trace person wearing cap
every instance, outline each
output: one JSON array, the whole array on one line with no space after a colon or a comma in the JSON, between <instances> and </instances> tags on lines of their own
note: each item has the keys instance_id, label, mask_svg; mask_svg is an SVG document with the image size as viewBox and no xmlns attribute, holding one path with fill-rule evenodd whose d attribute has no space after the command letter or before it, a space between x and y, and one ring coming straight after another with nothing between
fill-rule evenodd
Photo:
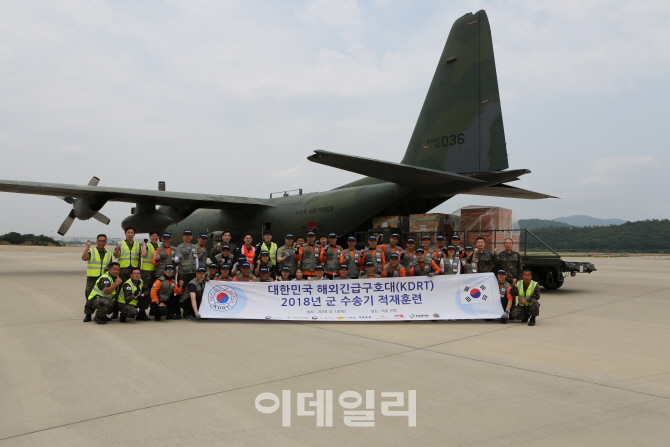
<instances>
[{"instance_id":1,"label":"person wearing cap","mask_svg":"<svg viewBox=\"0 0 670 447\"><path fill-rule=\"evenodd\" d=\"M347 249L343 251L340 257L340 265L346 264L348 268L348 277L351 279L355 279L360 276L361 268L359 262L360 255L360 251L355 248L356 244L356 238L353 236L349 236L347 241L348 247Z\"/></svg>"},{"instance_id":2,"label":"person wearing cap","mask_svg":"<svg viewBox=\"0 0 670 447\"><path fill-rule=\"evenodd\" d=\"M205 285L207 281L206 274L206 269L203 264L196 269L196 277L187 284L186 290L188 293L188 297L186 293L182 294L183 298L180 299L180 306L183 311L183 317L191 321L196 321L200 319L199 308L201 303Z\"/></svg>"},{"instance_id":3,"label":"person wearing cap","mask_svg":"<svg viewBox=\"0 0 670 447\"><path fill-rule=\"evenodd\" d=\"M294 238L293 234L287 234L285 237L285 245L279 248L277 252L277 261L283 272L283 267L289 267L289 276L292 278L295 274L295 270L298 266L298 261L296 260L296 256L299 250L294 244Z\"/></svg>"},{"instance_id":4,"label":"person wearing cap","mask_svg":"<svg viewBox=\"0 0 670 447\"><path fill-rule=\"evenodd\" d=\"M251 272L251 264L245 260L240 266L240 271L236 273L235 278L234 276L234 281L243 282L252 282L255 280L255 276Z\"/></svg>"},{"instance_id":5,"label":"person wearing cap","mask_svg":"<svg viewBox=\"0 0 670 447\"><path fill-rule=\"evenodd\" d=\"M390 261L391 254L396 253L399 255L399 260L402 256L402 252L403 252L402 248L398 244L400 239L398 233L392 233L389 239L389 244L380 245L379 248L384 251L384 256L387 261Z\"/></svg>"},{"instance_id":6,"label":"person wearing cap","mask_svg":"<svg viewBox=\"0 0 670 447\"><path fill-rule=\"evenodd\" d=\"M230 273L232 276L236 276L241 270L241 266L246 262L248 262L247 258L243 255L240 255L237 260L237 262L233 265Z\"/></svg>"},{"instance_id":7,"label":"person wearing cap","mask_svg":"<svg viewBox=\"0 0 670 447\"><path fill-rule=\"evenodd\" d=\"M437 258L433 257L434 249L429 235L424 235L421 241L425 256L433 260L437 263Z\"/></svg>"},{"instance_id":8,"label":"person wearing cap","mask_svg":"<svg viewBox=\"0 0 670 447\"><path fill-rule=\"evenodd\" d=\"M440 274L440 269L434 261L425 255L425 251L423 247L419 247L416 251L417 263L410 267L409 276L432 276Z\"/></svg>"},{"instance_id":9,"label":"person wearing cap","mask_svg":"<svg viewBox=\"0 0 670 447\"><path fill-rule=\"evenodd\" d=\"M219 265L216 263L210 263L208 269L208 274L205 279L207 281L217 281L221 280L219 274Z\"/></svg>"},{"instance_id":10,"label":"person wearing cap","mask_svg":"<svg viewBox=\"0 0 670 447\"><path fill-rule=\"evenodd\" d=\"M252 281L257 282L273 282L274 280L271 276L271 269L267 266L262 266L258 269L259 273L259 276L258 276Z\"/></svg>"},{"instance_id":11,"label":"person wearing cap","mask_svg":"<svg viewBox=\"0 0 670 447\"><path fill-rule=\"evenodd\" d=\"M496 257L498 268L506 270L507 274L507 281L513 285L516 285L517 281L521 279L521 277L523 266L520 254L513 250L513 240L507 237L504 241L505 250L497 254Z\"/></svg>"},{"instance_id":12,"label":"person wearing cap","mask_svg":"<svg viewBox=\"0 0 670 447\"><path fill-rule=\"evenodd\" d=\"M343 252L342 246L337 245L337 235L334 233L330 233L328 237L328 243L326 246L322 246L319 259L320 263L324 265L325 271L325 275L332 280L341 264L340 260Z\"/></svg>"},{"instance_id":13,"label":"person wearing cap","mask_svg":"<svg viewBox=\"0 0 670 447\"><path fill-rule=\"evenodd\" d=\"M338 271L337 275L332 279L337 280L343 280L350 279L349 276L349 268L347 264L341 264Z\"/></svg>"},{"instance_id":14,"label":"person wearing cap","mask_svg":"<svg viewBox=\"0 0 670 447\"><path fill-rule=\"evenodd\" d=\"M470 245L466 245L464 250L464 254L461 260L462 269L462 273L469 274L478 273L477 267L477 260L474 254L474 248Z\"/></svg>"},{"instance_id":15,"label":"person wearing cap","mask_svg":"<svg viewBox=\"0 0 670 447\"><path fill-rule=\"evenodd\" d=\"M478 272L486 273L487 272L491 272L493 268L496 263L497 259L498 248L496 246L493 251L485 250L486 242L484 237L480 236L476 238L475 245L474 253L477 263Z\"/></svg>"},{"instance_id":16,"label":"person wearing cap","mask_svg":"<svg viewBox=\"0 0 670 447\"><path fill-rule=\"evenodd\" d=\"M174 265L174 259L176 252L176 247L171 246L171 233L162 233L161 241L162 240L161 248L155 251L152 260L152 262L156 268L155 274L157 279L163 275L165 266L169 264ZM154 281L151 286L156 282Z\"/></svg>"},{"instance_id":17,"label":"person wearing cap","mask_svg":"<svg viewBox=\"0 0 670 447\"><path fill-rule=\"evenodd\" d=\"M374 262L372 261L366 261L364 265L364 271L360 273L359 279L377 278L381 278L380 274L376 273L376 266Z\"/></svg>"},{"instance_id":18,"label":"person wearing cap","mask_svg":"<svg viewBox=\"0 0 670 447\"><path fill-rule=\"evenodd\" d=\"M386 263L383 250L377 247L377 237L371 234L368 238L368 247L364 248L361 252L359 258L359 264L362 268L368 262L373 262L375 269L375 274L380 275Z\"/></svg>"},{"instance_id":19,"label":"person wearing cap","mask_svg":"<svg viewBox=\"0 0 670 447\"><path fill-rule=\"evenodd\" d=\"M301 261L301 267L303 271L303 275L308 278L309 278L315 275L315 268L318 263L319 257L319 246L315 244L316 234L312 231L307 232L307 243L299 247L299 251L296 256L296 260Z\"/></svg>"},{"instance_id":20,"label":"person wearing cap","mask_svg":"<svg viewBox=\"0 0 670 447\"><path fill-rule=\"evenodd\" d=\"M141 268L136 267L131 270L131 277L121 285L121 290L116 299L120 316L119 321L124 324L128 318L136 318L136 321L148 321L149 319L144 310L146 301L150 302L150 298L145 290L141 277L142 273Z\"/></svg>"},{"instance_id":21,"label":"person wearing cap","mask_svg":"<svg viewBox=\"0 0 670 447\"><path fill-rule=\"evenodd\" d=\"M445 245L446 239L444 235L438 235L436 238L437 244L434 250L433 255L435 259L440 260L444 257L446 256L446 247Z\"/></svg>"},{"instance_id":22,"label":"person wearing cap","mask_svg":"<svg viewBox=\"0 0 670 447\"><path fill-rule=\"evenodd\" d=\"M207 263L208 256L207 251L205 246L207 242L208 238L207 234L201 233L198 237L198 244L196 248L196 253L198 262L197 264L199 268L201 266L205 268L208 264Z\"/></svg>"},{"instance_id":23,"label":"person wearing cap","mask_svg":"<svg viewBox=\"0 0 670 447\"><path fill-rule=\"evenodd\" d=\"M460 259L456 255L456 247L450 244L446 248L446 256L443 261L444 270L440 272L447 275L455 275L461 273L461 268Z\"/></svg>"},{"instance_id":24,"label":"person wearing cap","mask_svg":"<svg viewBox=\"0 0 670 447\"><path fill-rule=\"evenodd\" d=\"M231 242L232 236L232 232L228 229L224 229L221 235L221 241L214 245L210 252L209 256L210 260L214 260L218 255L222 253L223 246L228 245L231 254L233 254L233 260L235 254L237 250L237 246Z\"/></svg>"},{"instance_id":25,"label":"person wearing cap","mask_svg":"<svg viewBox=\"0 0 670 447\"><path fill-rule=\"evenodd\" d=\"M82 260L87 262L87 266L86 273L87 277L85 291L85 299L87 303L90 294L101 275L107 271L109 265L112 261L112 253L106 250L107 240L107 236L104 234L99 234L96 238L96 247L91 249L91 242L87 242L85 250L82 256Z\"/></svg>"},{"instance_id":26,"label":"person wearing cap","mask_svg":"<svg viewBox=\"0 0 670 447\"><path fill-rule=\"evenodd\" d=\"M456 252L456 257L461 257L463 251L459 244L460 244L461 238L459 235L455 234L451 236L451 245L455 246Z\"/></svg>"},{"instance_id":27,"label":"person wearing cap","mask_svg":"<svg viewBox=\"0 0 670 447\"><path fill-rule=\"evenodd\" d=\"M255 261L257 262L260 255L263 251L267 251L269 255L269 258L273 266L277 266L277 252L278 248L276 243L272 242L272 238L273 236L271 230L267 229L263 233L263 242L257 245L255 250L256 256ZM274 275L274 271L271 271L271 275Z\"/></svg>"},{"instance_id":28,"label":"person wearing cap","mask_svg":"<svg viewBox=\"0 0 670 447\"><path fill-rule=\"evenodd\" d=\"M149 240L145 239L141 249L141 277L144 288L148 296L149 289L156 279L156 267L153 263L153 258L156 251L160 250L159 237L159 233L156 231L149 231Z\"/></svg>"},{"instance_id":29,"label":"person wearing cap","mask_svg":"<svg viewBox=\"0 0 670 447\"><path fill-rule=\"evenodd\" d=\"M183 281L178 282L175 278L175 266L172 264L165 265L162 275L154 282L151 291L152 310L151 312L154 316L155 321L161 321L162 316L168 319L180 319L180 311L179 302L177 295L182 294Z\"/></svg>"},{"instance_id":30,"label":"person wearing cap","mask_svg":"<svg viewBox=\"0 0 670 447\"><path fill-rule=\"evenodd\" d=\"M313 281L327 280L330 279L326 277L324 273L325 273L325 269L323 265L320 264L316 266L315 271L315 276L308 278L308 280Z\"/></svg>"},{"instance_id":31,"label":"person wearing cap","mask_svg":"<svg viewBox=\"0 0 670 447\"><path fill-rule=\"evenodd\" d=\"M514 297L518 295L518 289L507 281L507 272L503 269L498 269L496 276L498 281L498 285L500 293L500 299L503 313L501 317L501 324L507 324L508 320L510 317L510 312L514 305Z\"/></svg>"},{"instance_id":32,"label":"person wearing cap","mask_svg":"<svg viewBox=\"0 0 670 447\"><path fill-rule=\"evenodd\" d=\"M521 320L522 323L527 322L530 327L536 325L536 318L539 314L540 303L538 301L540 298L540 288L538 283L532 279L532 271L528 268L524 268L522 272L522 281L518 282L516 287L518 290L518 301L509 314L509 319L514 320Z\"/></svg>"},{"instance_id":33,"label":"person wearing cap","mask_svg":"<svg viewBox=\"0 0 670 447\"><path fill-rule=\"evenodd\" d=\"M177 278L185 284L189 284L196 276L196 270L199 266L198 253L198 247L190 243L193 237L193 233L191 229L186 229L183 233L183 242L179 245L177 247L174 260L176 265L178 266L178 273Z\"/></svg>"},{"instance_id":34,"label":"person wearing cap","mask_svg":"<svg viewBox=\"0 0 670 447\"><path fill-rule=\"evenodd\" d=\"M291 270L289 266L285 265L280 268L280 272L278 276L277 281L290 281Z\"/></svg>"},{"instance_id":35,"label":"person wearing cap","mask_svg":"<svg viewBox=\"0 0 670 447\"><path fill-rule=\"evenodd\" d=\"M411 268L417 261L415 250L415 246L416 246L414 238L409 238L406 243L406 247L403 253L404 255L401 260L401 263L405 268L408 274Z\"/></svg>"},{"instance_id":36,"label":"person wearing cap","mask_svg":"<svg viewBox=\"0 0 670 447\"><path fill-rule=\"evenodd\" d=\"M118 262L111 262L108 267L108 270L99 277L89 295L84 309L85 315L84 322L90 322L95 311L93 319L97 324L105 324L111 319L105 316L114 309L114 302L119 291L122 280L118 277L120 269Z\"/></svg>"},{"instance_id":37,"label":"person wearing cap","mask_svg":"<svg viewBox=\"0 0 670 447\"><path fill-rule=\"evenodd\" d=\"M406 277L406 270L399 262L399 253L391 253L390 258L390 262L386 265L381 274L381 277Z\"/></svg>"},{"instance_id":38,"label":"person wearing cap","mask_svg":"<svg viewBox=\"0 0 670 447\"><path fill-rule=\"evenodd\" d=\"M256 262L254 270L254 274L259 277L260 272L260 268L264 267L268 268L271 276L274 277L275 275L275 266L270 258L270 253L265 250L261 250L259 258Z\"/></svg>"},{"instance_id":39,"label":"person wearing cap","mask_svg":"<svg viewBox=\"0 0 670 447\"><path fill-rule=\"evenodd\" d=\"M247 262L253 265L256 254L256 250L254 246L252 246L253 238L251 234L247 233L244 237L244 244L239 248L239 252L237 254L238 258L243 254L246 258Z\"/></svg>"},{"instance_id":40,"label":"person wearing cap","mask_svg":"<svg viewBox=\"0 0 670 447\"><path fill-rule=\"evenodd\" d=\"M297 269L296 267L295 279L294 277L293 281L303 281L307 280L304 276L303 268L299 267Z\"/></svg>"},{"instance_id":41,"label":"person wearing cap","mask_svg":"<svg viewBox=\"0 0 670 447\"><path fill-rule=\"evenodd\" d=\"M228 264L222 264L220 268L219 279L220 281L229 282L233 281L233 276L230 275L231 266Z\"/></svg>"},{"instance_id":42,"label":"person wearing cap","mask_svg":"<svg viewBox=\"0 0 670 447\"><path fill-rule=\"evenodd\" d=\"M231 248L228 244L223 244L219 253L215 255L214 259L217 264L221 265L225 264L232 265L235 263L235 258Z\"/></svg>"}]
</instances>

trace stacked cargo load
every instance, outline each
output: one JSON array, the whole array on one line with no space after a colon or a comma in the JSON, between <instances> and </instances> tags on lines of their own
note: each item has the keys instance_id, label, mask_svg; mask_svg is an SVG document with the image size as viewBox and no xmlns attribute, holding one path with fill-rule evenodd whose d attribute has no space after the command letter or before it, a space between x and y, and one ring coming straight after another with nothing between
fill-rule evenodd
<instances>
[{"instance_id":1,"label":"stacked cargo load","mask_svg":"<svg viewBox=\"0 0 670 447\"><path fill-rule=\"evenodd\" d=\"M452 232L452 228L448 222L451 215L438 213L432 213L430 214L411 214L409 217L409 236L415 239L419 244L421 239L425 235L429 235L434 244L438 235L444 235L448 239Z\"/></svg>"},{"instance_id":2,"label":"stacked cargo load","mask_svg":"<svg viewBox=\"0 0 670 447\"><path fill-rule=\"evenodd\" d=\"M467 233L467 242L473 245L478 237L483 237L486 243L485 249L492 250L495 246L502 250L505 238L511 238L514 243L514 249L517 250L519 246L519 232L515 230L512 210L500 207L474 206L469 206L460 209L451 214L451 217L448 223L452 225L458 234L463 236Z\"/></svg>"},{"instance_id":3,"label":"stacked cargo load","mask_svg":"<svg viewBox=\"0 0 670 447\"><path fill-rule=\"evenodd\" d=\"M372 218L373 228L397 228L401 232L407 232L409 229L409 217L405 216L381 216Z\"/></svg>"}]
</instances>

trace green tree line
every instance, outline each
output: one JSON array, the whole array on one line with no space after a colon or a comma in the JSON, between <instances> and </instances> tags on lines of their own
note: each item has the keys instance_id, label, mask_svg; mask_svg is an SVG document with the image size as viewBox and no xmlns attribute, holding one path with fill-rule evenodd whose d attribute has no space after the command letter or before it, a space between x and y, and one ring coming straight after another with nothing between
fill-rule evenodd
<instances>
[{"instance_id":1,"label":"green tree line","mask_svg":"<svg viewBox=\"0 0 670 447\"><path fill-rule=\"evenodd\" d=\"M50 237L43 235L25 234L21 234L17 232L11 232L0 236L0 241L6 241L14 245L18 245L23 244L27 242L32 242L36 245L43 245L41 246L54 245L59 246L62 244Z\"/></svg>"},{"instance_id":2,"label":"green tree line","mask_svg":"<svg viewBox=\"0 0 670 447\"><path fill-rule=\"evenodd\" d=\"M654 219L600 227L555 227L531 229L532 233L556 251L584 251L617 253L622 252L670 253L670 220L666 219L660 220Z\"/></svg>"}]
</instances>

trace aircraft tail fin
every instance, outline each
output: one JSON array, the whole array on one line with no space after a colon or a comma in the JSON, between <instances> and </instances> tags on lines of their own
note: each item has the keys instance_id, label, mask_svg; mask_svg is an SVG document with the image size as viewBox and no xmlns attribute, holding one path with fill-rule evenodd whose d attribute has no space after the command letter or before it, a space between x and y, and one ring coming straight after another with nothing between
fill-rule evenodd
<instances>
[{"instance_id":1,"label":"aircraft tail fin","mask_svg":"<svg viewBox=\"0 0 670 447\"><path fill-rule=\"evenodd\" d=\"M468 13L457 20L452 27L445 45L405 155L401 164L410 165L456 173L473 173L508 169L508 163L490 26L485 10L481 10L476 13Z\"/></svg>"}]
</instances>

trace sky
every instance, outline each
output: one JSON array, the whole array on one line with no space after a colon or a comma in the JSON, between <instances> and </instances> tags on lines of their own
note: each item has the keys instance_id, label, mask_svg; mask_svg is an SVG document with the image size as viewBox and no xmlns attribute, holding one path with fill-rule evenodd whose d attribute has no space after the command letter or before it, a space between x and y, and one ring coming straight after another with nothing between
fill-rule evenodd
<instances>
[{"instance_id":1,"label":"sky","mask_svg":"<svg viewBox=\"0 0 670 447\"><path fill-rule=\"evenodd\" d=\"M535 201L464 195L454 197L433 211L448 213L468 204L511 207L516 218L552 218L577 214L634 220L670 217L670 201L663 196L670 183L664 169L670 163L665 107L670 101L670 2L546 1L330 1L236 2L220 1L94 1L29 2L4 0L0 17L0 179L86 184L93 175L101 179L100 185L154 189L164 179L168 190L265 198L272 192L300 188L307 192L329 190L361 176L310 162L305 158L317 149L399 162L404 154L452 23L463 14L485 8L491 25L510 168L532 170L513 185L561 198ZM71 206L54 197L0 193L0 234L11 231L54 236ZM108 227L94 220L74 222L68 236L121 235L120 223L134 204L107 203L101 211L113 220Z\"/></svg>"}]
</instances>

